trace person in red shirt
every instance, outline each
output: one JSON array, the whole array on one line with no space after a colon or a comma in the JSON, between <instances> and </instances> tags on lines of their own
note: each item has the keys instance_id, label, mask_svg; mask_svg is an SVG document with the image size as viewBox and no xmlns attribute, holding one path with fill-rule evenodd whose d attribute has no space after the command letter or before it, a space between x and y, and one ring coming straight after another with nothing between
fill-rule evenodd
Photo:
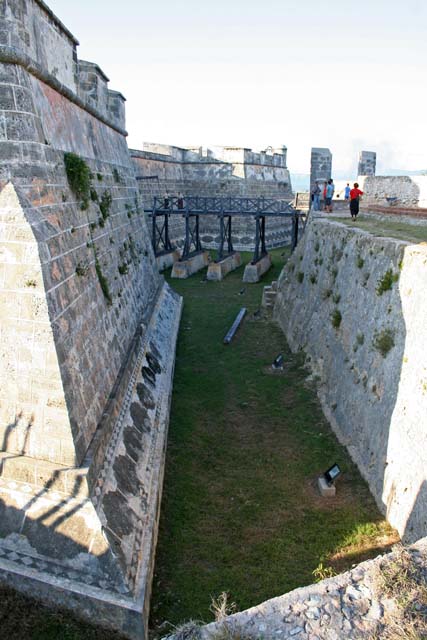
<instances>
[{"instance_id":1,"label":"person in red shirt","mask_svg":"<svg viewBox=\"0 0 427 640\"><path fill-rule=\"evenodd\" d=\"M350 190L350 208L351 218L355 221L359 212L359 199L364 193L357 187L359 187L358 183L354 183L354 188Z\"/></svg>"}]
</instances>

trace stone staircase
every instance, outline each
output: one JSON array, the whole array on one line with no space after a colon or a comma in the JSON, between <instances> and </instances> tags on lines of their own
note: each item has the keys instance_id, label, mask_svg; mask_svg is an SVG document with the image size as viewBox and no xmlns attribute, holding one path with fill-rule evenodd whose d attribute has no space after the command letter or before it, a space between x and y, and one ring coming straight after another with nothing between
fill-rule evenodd
<instances>
[{"instance_id":1,"label":"stone staircase","mask_svg":"<svg viewBox=\"0 0 427 640\"><path fill-rule=\"evenodd\" d=\"M277 281L274 281L269 285L264 286L261 307L267 314L272 315L273 310L277 294Z\"/></svg>"}]
</instances>

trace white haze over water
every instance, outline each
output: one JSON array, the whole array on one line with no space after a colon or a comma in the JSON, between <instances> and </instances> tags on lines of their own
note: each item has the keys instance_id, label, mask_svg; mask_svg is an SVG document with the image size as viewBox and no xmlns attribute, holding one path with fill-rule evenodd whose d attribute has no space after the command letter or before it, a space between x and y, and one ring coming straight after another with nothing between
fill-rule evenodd
<instances>
[{"instance_id":1,"label":"white haze over water","mask_svg":"<svg viewBox=\"0 0 427 640\"><path fill-rule=\"evenodd\" d=\"M97 62L110 79L110 88L121 91L126 97L128 141L130 147L140 148L144 140L178 145L231 145L258 148L288 146L288 167L295 173L309 173L311 146L329 147L333 154L333 171L355 176L359 150L377 151L377 172L385 174L392 169L407 170L427 169L427 144L425 109L427 102L427 3L423 0L359 0L331 0L326 4L313 0L189 0L173 1L123 0L119 3L108 0L48 0L50 7L81 42L78 52L79 58Z\"/></svg>"}]
</instances>

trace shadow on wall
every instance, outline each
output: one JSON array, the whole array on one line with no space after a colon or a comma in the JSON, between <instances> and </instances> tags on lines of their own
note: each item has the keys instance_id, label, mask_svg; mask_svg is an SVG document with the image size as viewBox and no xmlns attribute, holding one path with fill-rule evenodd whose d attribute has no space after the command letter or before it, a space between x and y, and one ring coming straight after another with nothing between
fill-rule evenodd
<instances>
[{"instance_id":1,"label":"shadow on wall","mask_svg":"<svg viewBox=\"0 0 427 640\"><path fill-rule=\"evenodd\" d=\"M88 510L88 503L80 493L83 481L82 475L75 477L73 487L69 495L63 494L63 500L53 500L49 495L48 489L55 485L57 478L53 475L43 488L35 494L22 492L16 488L9 490L5 488L0 503L0 557L18 564L23 568L31 567L59 578L70 578L80 582L97 586L95 583L103 581L115 590L124 588L122 577L118 572L107 543L102 535L101 531L90 531L88 525L91 515Z\"/></svg>"}]
</instances>

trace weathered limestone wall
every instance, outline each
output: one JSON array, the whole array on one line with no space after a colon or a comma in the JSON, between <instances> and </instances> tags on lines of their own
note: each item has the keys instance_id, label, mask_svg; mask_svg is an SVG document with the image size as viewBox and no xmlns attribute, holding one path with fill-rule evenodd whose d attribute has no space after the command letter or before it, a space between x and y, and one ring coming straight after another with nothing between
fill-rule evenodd
<instances>
[{"instance_id":1,"label":"weathered limestone wall","mask_svg":"<svg viewBox=\"0 0 427 640\"><path fill-rule=\"evenodd\" d=\"M366 232L322 219L313 219L309 225L301 242L280 276L274 317L283 329L293 350L304 349L319 383L319 393L326 416L359 467L381 509L406 540L414 541L427 533L427 450L426 445L427 385L427 364L421 355L427 351L427 305L425 291L427 276L427 248L424 244L413 245L393 239L373 237Z\"/></svg>"},{"instance_id":2,"label":"weathered limestone wall","mask_svg":"<svg viewBox=\"0 0 427 640\"><path fill-rule=\"evenodd\" d=\"M292 197L290 175L286 165L286 146L272 153L254 152L249 149L226 147L187 149L152 143L144 143L142 151L130 150L145 208L152 207L154 197L181 193L185 196L248 197L282 198L289 201ZM255 221L244 218L234 217L233 222L233 242L237 250L252 250L254 245ZM267 243L269 247L281 246L290 242L290 224L286 221L271 219L267 223ZM219 239L219 222L213 216L201 220L201 238L205 248L217 248ZM175 215L170 218L170 237L176 246L182 247L184 242L184 221Z\"/></svg>"},{"instance_id":3,"label":"weathered limestone wall","mask_svg":"<svg viewBox=\"0 0 427 640\"><path fill-rule=\"evenodd\" d=\"M108 89L108 79L95 63L77 61L76 40L41 0L4 0L0 5L0 32L3 44L0 53L0 579L38 597L75 609L80 613L139 639L145 635L161 492L175 349L182 300L159 277L132 162L126 142L124 100L120 93ZM91 170L91 189L85 198L70 187L63 154L71 152Z\"/></svg>"},{"instance_id":4,"label":"weathered limestone wall","mask_svg":"<svg viewBox=\"0 0 427 640\"><path fill-rule=\"evenodd\" d=\"M360 187L364 192L363 204L366 208L370 205L386 205L406 207L416 207L427 208L427 175L422 175L418 176L379 176L367 177L360 180Z\"/></svg>"}]
</instances>

